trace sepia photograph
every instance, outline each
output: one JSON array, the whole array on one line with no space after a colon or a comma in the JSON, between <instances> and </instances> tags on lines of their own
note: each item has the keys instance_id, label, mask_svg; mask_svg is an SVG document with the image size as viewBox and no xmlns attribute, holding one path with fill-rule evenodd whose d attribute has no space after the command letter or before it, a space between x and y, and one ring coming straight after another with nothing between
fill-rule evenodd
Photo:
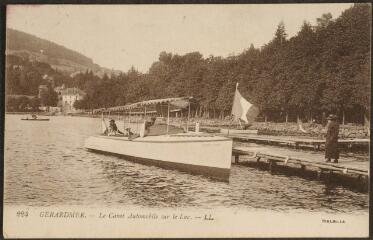
<instances>
[{"instance_id":1,"label":"sepia photograph","mask_svg":"<svg viewBox=\"0 0 373 240\"><path fill-rule=\"evenodd\" d=\"M347 3L195 4L7 4L3 39L5 46L4 93L4 149L3 238L251 238L308 237L369 238L370 138L371 104L371 45L372 7L370 2Z\"/></svg>"}]
</instances>

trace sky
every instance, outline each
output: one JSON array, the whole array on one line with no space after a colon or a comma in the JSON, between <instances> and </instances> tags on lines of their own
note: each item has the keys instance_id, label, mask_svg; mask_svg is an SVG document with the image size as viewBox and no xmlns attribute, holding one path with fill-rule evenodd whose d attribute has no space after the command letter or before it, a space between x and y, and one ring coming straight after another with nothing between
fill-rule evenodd
<instances>
[{"instance_id":1,"label":"sky","mask_svg":"<svg viewBox=\"0 0 373 240\"><path fill-rule=\"evenodd\" d=\"M160 52L164 51L182 55L190 52L199 51L205 58L211 55L225 57L238 54L253 44L258 48L269 42L273 37L278 24L283 21L289 38L296 35L304 21L316 25L316 19L324 13L330 12L335 19L346 9L353 5L349 3L323 3L321 4L264 4L196 5L192 4L186 5L8 5L7 12L7 27L29 33L41 38L46 39L81 53L88 57L101 66L122 71L126 71L133 66L141 72L147 72L153 62L157 61Z\"/></svg>"}]
</instances>

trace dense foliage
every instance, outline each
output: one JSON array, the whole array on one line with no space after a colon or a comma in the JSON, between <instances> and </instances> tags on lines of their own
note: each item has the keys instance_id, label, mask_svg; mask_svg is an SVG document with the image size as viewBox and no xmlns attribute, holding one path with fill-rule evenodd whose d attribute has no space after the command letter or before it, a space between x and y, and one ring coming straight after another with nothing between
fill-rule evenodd
<instances>
[{"instance_id":1,"label":"dense foliage","mask_svg":"<svg viewBox=\"0 0 373 240\"><path fill-rule=\"evenodd\" d=\"M16 96L18 97L11 96L7 96L6 103L6 111L13 112L31 112L29 111L35 112L39 111L40 101L38 98L31 98L24 96Z\"/></svg>"},{"instance_id":2,"label":"dense foliage","mask_svg":"<svg viewBox=\"0 0 373 240\"><path fill-rule=\"evenodd\" d=\"M76 103L77 108L91 109L125 104L148 99L184 96L193 96L199 104L193 106L192 115L210 117L224 117L230 114L236 81L240 83L239 89L243 96L258 106L261 110L263 118L274 121L294 121L299 117L306 120L319 119L329 113L337 113L341 120L345 115L346 121L362 123L365 116L369 117L370 105L370 53L371 8L369 4L355 4L338 18L334 20L330 14L323 14L317 21L317 25L313 26L305 22L296 36L288 39L284 24L280 23L271 41L259 49L252 45L239 55L225 58L212 56L205 58L198 52L189 53L182 56L164 52L160 53L158 61L154 62L147 73L138 72L135 68L115 76L99 78L87 71L76 76L68 83L87 91L87 98Z\"/></svg>"},{"instance_id":3,"label":"dense foliage","mask_svg":"<svg viewBox=\"0 0 373 240\"><path fill-rule=\"evenodd\" d=\"M56 106L58 99L57 94L52 87L66 84L73 87L72 79L51 68L49 64L41 62L31 62L25 59L23 59L17 56L7 55L6 62L6 94L8 95L6 99L7 111L26 111L27 109L36 111L40 105L51 106ZM47 91L42 91L39 96L39 85L46 85L48 89ZM39 98L32 98L29 96L41 97ZM53 78L53 82L49 81Z\"/></svg>"}]
</instances>

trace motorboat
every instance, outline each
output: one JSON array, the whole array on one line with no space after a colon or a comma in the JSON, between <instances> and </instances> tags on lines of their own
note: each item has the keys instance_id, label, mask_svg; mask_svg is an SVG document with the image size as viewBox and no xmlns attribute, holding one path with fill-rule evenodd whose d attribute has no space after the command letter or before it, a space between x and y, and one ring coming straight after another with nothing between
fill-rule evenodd
<instances>
[{"instance_id":1,"label":"motorboat","mask_svg":"<svg viewBox=\"0 0 373 240\"><path fill-rule=\"evenodd\" d=\"M89 137L85 142L85 148L91 151L107 154L111 154L122 157L127 160L153 165L169 169L175 169L194 174L199 174L221 180L228 180L230 174L232 150L232 139L222 136L217 136L199 132L197 127L195 132L188 131L188 127L190 111L190 98L185 97L181 98L173 98L150 100L127 105L103 109L96 109L95 112L107 113L128 112L140 107L144 108L143 116L146 120L146 108L152 105L157 109L167 106L167 121L164 127L165 132L158 132L158 134L151 134L151 128L147 128L147 123L144 119L137 133L132 133L133 129L129 128L125 129L126 134L103 134L107 128L104 120L102 125L103 127L101 134ZM170 125L170 108L175 105L179 108L188 108L188 119L186 127L183 131L172 131L172 125ZM132 114L128 114L129 118Z\"/></svg>"}]
</instances>

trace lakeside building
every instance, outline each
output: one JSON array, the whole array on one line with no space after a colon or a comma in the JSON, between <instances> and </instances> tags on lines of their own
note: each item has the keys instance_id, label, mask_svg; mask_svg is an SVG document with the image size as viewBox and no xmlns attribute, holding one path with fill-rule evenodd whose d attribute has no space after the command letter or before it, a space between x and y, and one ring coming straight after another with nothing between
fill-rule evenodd
<instances>
[{"instance_id":1,"label":"lakeside building","mask_svg":"<svg viewBox=\"0 0 373 240\"><path fill-rule=\"evenodd\" d=\"M58 87L54 90L58 93L59 103L58 107L59 106L61 107L62 111L64 114L73 113L77 112L77 109L74 108L74 103L78 100L82 100L86 94L85 92L77 88L64 88Z\"/></svg>"},{"instance_id":2,"label":"lakeside building","mask_svg":"<svg viewBox=\"0 0 373 240\"><path fill-rule=\"evenodd\" d=\"M38 98L40 99L43 94L43 93L47 93L48 91L48 86L46 85L39 85L38 90Z\"/></svg>"}]
</instances>

